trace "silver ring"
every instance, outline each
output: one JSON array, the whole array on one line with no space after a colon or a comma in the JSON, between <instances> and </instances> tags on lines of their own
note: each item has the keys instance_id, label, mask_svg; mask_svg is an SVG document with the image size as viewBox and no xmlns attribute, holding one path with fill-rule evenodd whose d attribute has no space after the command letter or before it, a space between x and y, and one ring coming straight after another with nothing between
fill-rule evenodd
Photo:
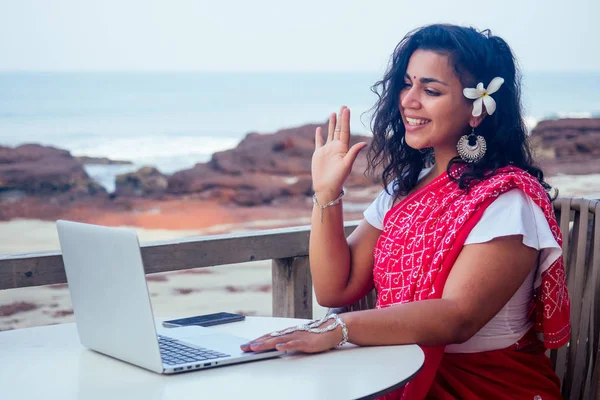
<instances>
[{"instance_id":1,"label":"silver ring","mask_svg":"<svg viewBox=\"0 0 600 400\"><path fill-rule=\"evenodd\" d=\"M341 132L341 128L338 129L337 127L335 130L334 128L334 132Z\"/></svg>"}]
</instances>

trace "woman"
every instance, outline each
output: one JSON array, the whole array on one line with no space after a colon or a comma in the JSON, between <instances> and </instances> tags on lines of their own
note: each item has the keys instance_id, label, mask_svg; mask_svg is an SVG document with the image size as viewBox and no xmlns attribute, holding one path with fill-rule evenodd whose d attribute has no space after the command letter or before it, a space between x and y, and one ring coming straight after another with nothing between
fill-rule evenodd
<instances>
[{"instance_id":1,"label":"woman","mask_svg":"<svg viewBox=\"0 0 600 400\"><path fill-rule=\"evenodd\" d=\"M321 306L338 307L353 303L375 288L378 296L376 309L336 315L301 329L294 328L264 336L243 347L244 351L260 351L272 348L310 352L324 351L348 340L356 345L419 344L426 354L425 365L415 379L386 398L420 399L424 398L447 399L561 399L559 383L544 349L563 346L569 339L569 304L561 252L561 239L542 172L533 166L520 106L520 88L516 65L510 48L501 38L469 28L447 25L431 25L408 34L397 46L385 77L374 86L379 96L373 120L373 140L369 155L372 171L380 167L385 189L365 212L365 218L348 238L344 238L341 200L342 186L363 143L349 147L350 111L344 107L331 117L326 141L317 129L312 171L315 203L310 242L310 262L316 296Z\"/></svg>"}]
</instances>

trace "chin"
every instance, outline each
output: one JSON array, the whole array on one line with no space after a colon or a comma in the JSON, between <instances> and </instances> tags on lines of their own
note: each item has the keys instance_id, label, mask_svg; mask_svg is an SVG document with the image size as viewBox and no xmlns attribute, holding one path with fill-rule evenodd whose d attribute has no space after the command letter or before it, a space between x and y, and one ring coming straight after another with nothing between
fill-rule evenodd
<instances>
[{"instance_id":1,"label":"chin","mask_svg":"<svg viewBox=\"0 0 600 400\"><path fill-rule=\"evenodd\" d=\"M428 148L433 147L427 143L425 143L422 141L409 138L405 136L405 144L412 148L412 149L419 150L424 150Z\"/></svg>"}]
</instances>

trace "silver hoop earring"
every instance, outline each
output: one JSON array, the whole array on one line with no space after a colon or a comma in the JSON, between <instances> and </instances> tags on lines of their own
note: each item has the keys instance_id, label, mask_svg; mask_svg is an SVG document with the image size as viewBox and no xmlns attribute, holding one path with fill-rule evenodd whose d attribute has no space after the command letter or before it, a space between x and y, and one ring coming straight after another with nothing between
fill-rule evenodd
<instances>
[{"instance_id":1,"label":"silver hoop earring","mask_svg":"<svg viewBox=\"0 0 600 400\"><path fill-rule=\"evenodd\" d=\"M457 149L460 156L462 160L468 163L475 163L481 160L485 155L487 148L486 142L484 137L480 135L475 135L475 128L472 128L471 134L467 135L463 135L459 140L457 145Z\"/></svg>"}]
</instances>

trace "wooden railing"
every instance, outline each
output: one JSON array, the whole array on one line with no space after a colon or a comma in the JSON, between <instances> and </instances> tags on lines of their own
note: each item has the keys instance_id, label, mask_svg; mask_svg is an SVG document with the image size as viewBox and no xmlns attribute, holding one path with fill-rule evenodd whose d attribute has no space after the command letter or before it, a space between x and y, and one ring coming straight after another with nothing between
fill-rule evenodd
<instances>
[{"instance_id":1,"label":"wooden railing","mask_svg":"<svg viewBox=\"0 0 600 400\"><path fill-rule=\"evenodd\" d=\"M142 244L141 251L146 274L215 266L261 260L272 260L272 316L283 317L312 318L312 280L309 267L308 249L310 226L299 227L270 230L240 234L233 234L190 238ZM61 252L41 252L35 253L8 255L0 255L0 290L65 283L66 278ZM350 234L359 222L350 222L345 224L346 235Z\"/></svg>"}]
</instances>

